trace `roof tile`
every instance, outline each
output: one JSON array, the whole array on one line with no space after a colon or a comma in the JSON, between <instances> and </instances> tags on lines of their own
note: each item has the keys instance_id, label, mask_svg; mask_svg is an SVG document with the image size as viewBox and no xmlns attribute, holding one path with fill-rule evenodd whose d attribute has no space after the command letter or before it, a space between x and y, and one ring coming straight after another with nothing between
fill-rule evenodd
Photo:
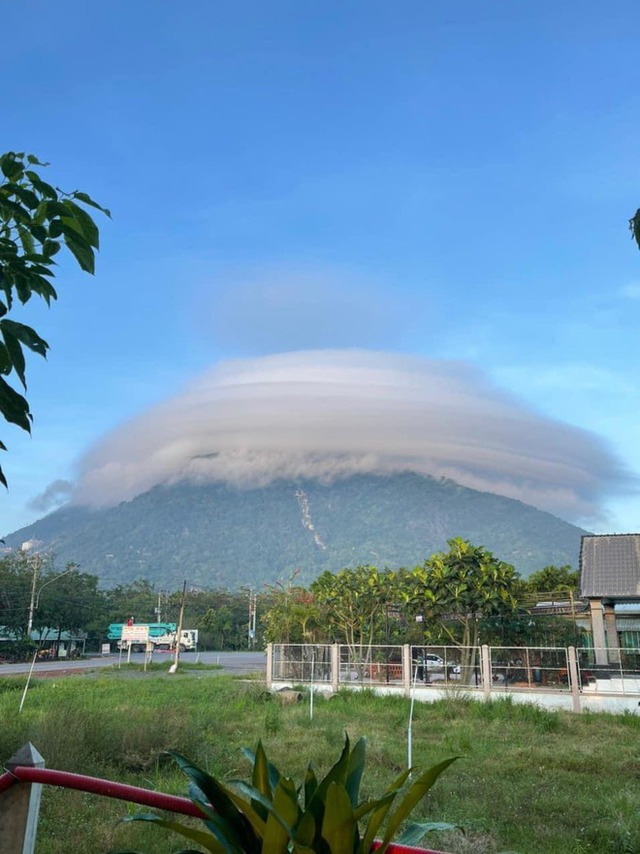
<instances>
[{"instance_id":1,"label":"roof tile","mask_svg":"<svg viewBox=\"0 0 640 854\"><path fill-rule=\"evenodd\" d=\"M580 591L582 596L588 598L636 598L640 596L640 534L613 534L609 535L584 535L581 542L580 561Z\"/></svg>"}]
</instances>

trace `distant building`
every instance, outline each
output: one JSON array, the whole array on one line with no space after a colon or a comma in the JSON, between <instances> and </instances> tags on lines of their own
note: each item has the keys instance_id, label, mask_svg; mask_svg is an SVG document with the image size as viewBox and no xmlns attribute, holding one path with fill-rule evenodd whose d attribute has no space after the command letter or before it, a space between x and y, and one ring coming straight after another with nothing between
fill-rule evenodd
<instances>
[{"instance_id":1,"label":"distant building","mask_svg":"<svg viewBox=\"0 0 640 854\"><path fill-rule=\"evenodd\" d=\"M84 654L87 637L87 633L83 631L62 631L58 629L44 628L35 630L30 633L30 640L38 644L40 657L59 658L75 657ZM24 639L20 633L0 625L0 653L3 643L15 643Z\"/></svg>"},{"instance_id":2,"label":"distant building","mask_svg":"<svg viewBox=\"0 0 640 854\"><path fill-rule=\"evenodd\" d=\"M44 628L31 633L31 639L39 645L43 657L55 658L55 659L76 657L84 654L87 637L87 633L82 631L72 632L55 629Z\"/></svg>"},{"instance_id":3,"label":"distant building","mask_svg":"<svg viewBox=\"0 0 640 854\"><path fill-rule=\"evenodd\" d=\"M593 642L596 652L596 664L620 663L620 648L640 648L640 534L614 534L608 535L584 535L581 542L580 559L580 595L589 602Z\"/></svg>"}]
</instances>

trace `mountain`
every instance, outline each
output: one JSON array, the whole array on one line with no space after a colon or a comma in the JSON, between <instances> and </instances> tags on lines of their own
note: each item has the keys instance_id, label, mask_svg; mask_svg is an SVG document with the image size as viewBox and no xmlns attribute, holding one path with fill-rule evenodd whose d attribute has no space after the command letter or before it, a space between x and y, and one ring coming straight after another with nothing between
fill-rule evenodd
<instances>
[{"instance_id":1,"label":"mountain","mask_svg":"<svg viewBox=\"0 0 640 854\"><path fill-rule=\"evenodd\" d=\"M39 540L44 550L53 552L59 565L71 560L80 564L83 571L98 575L106 586L146 577L162 588L175 589L185 579L197 586L235 588L288 578L295 569L301 569L300 579L306 583L325 571L366 562L381 567L414 566L445 546L447 538L458 536L490 549L498 558L513 564L523 576L550 564L577 566L581 534L586 532L552 515L515 500L407 472L393 475L359 475L325 484L313 480L278 481L262 487L243 488L219 483L162 485L107 510L66 506L6 537L6 545L15 547L28 540Z\"/></svg>"}]
</instances>

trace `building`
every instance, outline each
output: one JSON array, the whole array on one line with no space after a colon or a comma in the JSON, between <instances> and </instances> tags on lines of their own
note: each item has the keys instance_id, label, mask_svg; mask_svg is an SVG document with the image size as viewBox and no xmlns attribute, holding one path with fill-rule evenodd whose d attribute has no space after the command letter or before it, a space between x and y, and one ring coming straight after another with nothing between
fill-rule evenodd
<instances>
[{"instance_id":1,"label":"building","mask_svg":"<svg viewBox=\"0 0 640 854\"><path fill-rule=\"evenodd\" d=\"M621 659L620 650L626 648L640 648L640 534L610 534L606 535L584 535L581 542L580 559L580 596L589 603L593 642L597 664L619 664Z\"/></svg>"}]
</instances>

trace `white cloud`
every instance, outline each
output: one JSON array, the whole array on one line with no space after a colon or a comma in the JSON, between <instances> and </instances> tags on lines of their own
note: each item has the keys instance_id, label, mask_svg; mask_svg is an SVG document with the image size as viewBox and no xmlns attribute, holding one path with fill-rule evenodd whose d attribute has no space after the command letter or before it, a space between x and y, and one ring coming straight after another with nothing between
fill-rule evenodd
<instances>
[{"instance_id":1,"label":"white cloud","mask_svg":"<svg viewBox=\"0 0 640 854\"><path fill-rule=\"evenodd\" d=\"M67 500L73 492L73 485L70 481L62 479L57 479L49 484L43 492L30 500L28 506L32 509L41 512L47 512L53 509Z\"/></svg>"},{"instance_id":2,"label":"white cloud","mask_svg":"<svg viewBox=\"0 0 640 854\"><path fill-rule=\"evenodd\" d=\"M601 495L622 486L628 480L616 460L596 437L580 429L533 414L520 401L496 388L479 370L463 362L429 360L378 352L333 350L297 352L219 364L180 394L147 411L102 439L81 461L75 501L96 505L109 504L133 497L155 485L185 478L222 480L237 483L265 483L279 477L315 477L328 480L355 472L388 472L411 470L439 477L449 477L465 485L510 496L566 516L583 517L597 513Z\"/></svg>"}]
</instances>

